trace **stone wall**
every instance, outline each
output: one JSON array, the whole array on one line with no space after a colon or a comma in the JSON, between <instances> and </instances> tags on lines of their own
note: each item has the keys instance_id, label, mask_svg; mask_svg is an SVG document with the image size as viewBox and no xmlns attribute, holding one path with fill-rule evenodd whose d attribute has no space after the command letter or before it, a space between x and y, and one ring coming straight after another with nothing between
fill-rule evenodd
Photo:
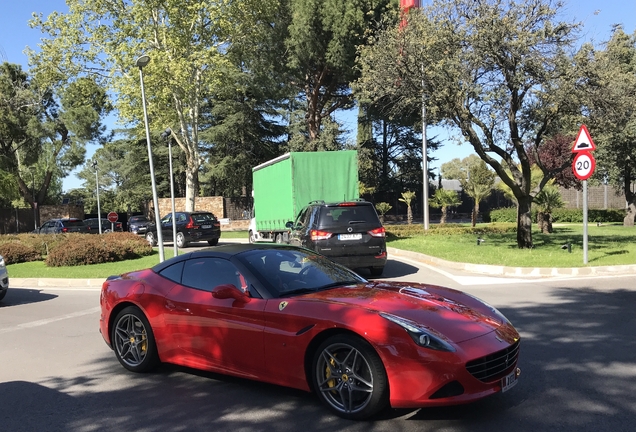
<instances>
[{"instance_id":1,"label":"stone wall","mask_svg":"<svg viewBox=\"0 0 636 432\"><path fill-rule=\"evenodd\" d=\"M245 220L232 220L224 217L225 213L223 197L195 197L195 207L196 211L208 211L213 213L221 222L221 229L225 231L240 230L247 230L249 225L249 219ZM158 201L161 218L162 217L172 212L171 198L159 198ZM186 198L175 198L175 211L185 211ZM150 201L149 206L151 213L154 205Z\"/></svg>"},{"instance_id":2,"label":"stone wall","mask_svg":"<svg viewBox=\"0 0 636 432\"><path fill-rule=\"evenodd\" d=\"M84 219L84 210L83 206L76 205L72 204L63 204L61 205L45 205L39 206L39 219L40 225L50 219L59 218L73 218Z\"/></svg>"}]
</instances>

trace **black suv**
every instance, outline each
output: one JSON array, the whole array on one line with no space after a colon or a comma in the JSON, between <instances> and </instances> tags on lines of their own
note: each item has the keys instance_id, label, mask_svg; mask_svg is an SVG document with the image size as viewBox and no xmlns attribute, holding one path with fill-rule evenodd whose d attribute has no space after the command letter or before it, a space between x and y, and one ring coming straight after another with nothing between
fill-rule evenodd
<instances>
[{"instance_id":1,"label":"black suv","mask_svg":"<svg viewBox=\"0 0 636 432\"><path fill-rule=\"evenodd\" d=\"M176 236L177 247L182 248L187 247L190 242L207 241L209 245L213 246L217 244L221 235L220 222L211 212L176 212L175 214L177 231ZM170 213L161 219L162 236L165 241L172 242L173 236L172 214ZM151 246L155 246L157 242L157 230L155 224L149 222L145 237Z\"/></svg>"},{"instance_id":2,"label":"black suv","mask_svg":"<svg viewBox=\"0 0 636 432\"><path fill-rule=\"evenodd\" d=\"M90 229L82 220L75 218L58 218L56 219L51 219L47 221L39 228L33 231L33 233L40 234L47 234L70 233L76 232L81 233L89 233Z\"/></svg>"},{"instance_id":3,"label":"black suv","mask_svg":"<svg viewBox=\"0 0 636 432\"><path fill-rule=\"evenodd\" d=\"M373 205L369 202L362 200L333 203L326 203L322 201L314 201L301 210L295 221L287 223L287 227L291 229L289 243L314 250L336 262L353 269L358 268L368 268L373 276L381 276L387 260L385 230L380 221Z\"/></svg>"}]
</instances>

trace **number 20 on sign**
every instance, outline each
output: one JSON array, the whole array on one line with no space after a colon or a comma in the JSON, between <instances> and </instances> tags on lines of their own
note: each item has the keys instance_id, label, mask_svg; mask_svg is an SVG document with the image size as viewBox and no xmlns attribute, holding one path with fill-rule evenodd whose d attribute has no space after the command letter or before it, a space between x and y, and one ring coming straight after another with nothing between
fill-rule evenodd
<instances>
[{"instance_id":1,"label":"number 20 on sign","mask_svg":"<svg viewBox=\"0 0 636 432\"><path fill-rule=\"evenodd\" d=\"M575 156L572 167L574 175L580 180L587 180L594 172L596 163L594 158L590 152L584 151L585 152L580 152Z\"/></svg>"}]
</instances>

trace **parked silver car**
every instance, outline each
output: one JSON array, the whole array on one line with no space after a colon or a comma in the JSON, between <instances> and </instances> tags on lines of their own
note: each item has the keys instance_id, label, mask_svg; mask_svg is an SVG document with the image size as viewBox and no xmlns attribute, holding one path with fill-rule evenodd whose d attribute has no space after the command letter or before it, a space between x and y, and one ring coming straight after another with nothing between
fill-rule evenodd
<instances>
[{"instance_id":1,"label":"parked silver car","mask_svg":"<svg viewBox=\"0 0 636 432\"><path fill-rule=\"evenodd\" d=\"M9 279L8 274L5 263L4 259L0 254L0 302L4 298L8 290L9 284Z\"/></svg>"}]
</instances>

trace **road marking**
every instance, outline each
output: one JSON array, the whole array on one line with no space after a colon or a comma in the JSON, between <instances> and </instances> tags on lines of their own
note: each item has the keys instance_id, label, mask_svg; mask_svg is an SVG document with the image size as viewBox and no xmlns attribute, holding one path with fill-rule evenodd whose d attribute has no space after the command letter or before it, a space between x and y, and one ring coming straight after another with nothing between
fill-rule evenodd
<instances>
[{"instance_id":1,"label":"road marking","mask_svg":"<svg viewBox=\"0 0 636 432\"><path fill-rule=\"evenodd\" d=\"M30 322L16 325L16 326L0 329L0 334L2 334L14 331L31 328L37 327L49 324L58 321L75 318L100 312L100 306L93 308L68 314L50 318Z\"/></svg>"}]
</instances>

